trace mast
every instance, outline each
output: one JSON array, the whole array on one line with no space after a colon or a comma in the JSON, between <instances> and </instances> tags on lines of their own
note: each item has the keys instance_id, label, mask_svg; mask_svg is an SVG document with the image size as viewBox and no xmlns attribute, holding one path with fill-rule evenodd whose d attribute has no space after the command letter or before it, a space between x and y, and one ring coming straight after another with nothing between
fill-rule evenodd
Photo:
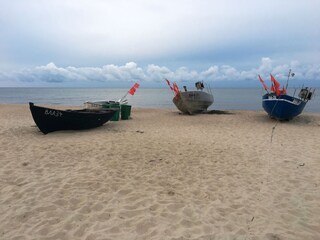
<instances>
[{"instance_id":1,"label":"mast","mask_svg":"<svg viewBox=\"0 0 320 240\"><path fill-rule=\"evenodd\" d=\"M286 91L287 89L289 80L291 72L291 69L289 69L288 78L287 77L286 87Z\"/></svg>"},{"instance_id":2,"label":"mast","mask_svg":"<svg viewBox=\"0 0 320 240\"><path fill-rule=\"evenodd\" d=\"M286 85L286 91L288 87L288 84L290 76L293 77L294 77L295 74L293 73L291 73L291 69L289 69L288 77Z\"/></svg>"}]
</instances>

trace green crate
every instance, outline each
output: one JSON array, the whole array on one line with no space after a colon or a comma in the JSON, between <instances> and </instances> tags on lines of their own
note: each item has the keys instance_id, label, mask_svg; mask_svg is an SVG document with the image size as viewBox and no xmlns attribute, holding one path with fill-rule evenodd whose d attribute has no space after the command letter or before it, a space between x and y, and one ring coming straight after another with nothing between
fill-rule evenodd
<instances>
[{"instance_id":1,"label":"green crate","mask_svg":"<svg viewBox=\"0 0 320 240\"><path fill-rule=\"evenodd\" d=\"M119 121L120 117L120 104L118 103L109 103L107 104L103 104L103 108L116 110L116 112L110 120L111 121Z\"/></svg>"},{"instance_id":2,"label":"green crate","mask_svg":"<svg viewBox=\"0 0 320 240\"><path fill-rule=\"evenodd\" d=\"M121 120L128 120L130 118L131 112L131 105L121 105Z\"/></svg>"},{"instance_id":3,"label":"green crate","mask_svg":"<svg viewBox=\"0 0 320 240\"><path fill-rule=\"evenodd\" d=\"M119 121L120 117L120 110L117 110L114 114L110 120L111 121Z\"/></svg>"}]
</instances>

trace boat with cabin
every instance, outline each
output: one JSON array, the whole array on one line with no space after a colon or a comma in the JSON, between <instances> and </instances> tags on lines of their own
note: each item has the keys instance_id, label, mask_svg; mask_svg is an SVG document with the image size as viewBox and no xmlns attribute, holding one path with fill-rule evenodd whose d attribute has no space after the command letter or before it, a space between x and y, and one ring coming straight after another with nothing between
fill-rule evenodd
<instances>
[{"instance_id":1,"label":"boat with cabin","mask_svg":"<svg viewBox=\"0 0 320 240\"><path fill-rule=\"evenodd\" d=\"M205 87L203 82L201 81L195 83L196 90L189 91L186 86L183 87L185 91L180 91L176 83L174 83L172 88L170 82L166 79L167 82L171 89L174 93L173 102L178 109L179 110L183 113L186 114L191 114L189 115L200 113L207 111L208 107L212 105L214 101L213 95L211 90L209 86Z\"/></svg>"}]
</instances>

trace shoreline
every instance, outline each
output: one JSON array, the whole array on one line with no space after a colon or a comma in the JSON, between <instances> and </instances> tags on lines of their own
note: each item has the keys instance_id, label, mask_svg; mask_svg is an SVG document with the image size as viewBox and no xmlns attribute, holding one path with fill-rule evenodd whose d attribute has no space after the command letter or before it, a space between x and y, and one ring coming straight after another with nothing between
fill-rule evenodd
<instances>
[{"instance_id":1,"label":"shoreline","mask_svg":"<svg viewBox=\"0 0 320 240\"><path fill-rule=\"evenodd\" d=\"M216 114L182 115L175 109L149 109L133 107L130 120L112 121L96 129L77 131L60 131L43 135L36 127L27 104L0 104L1 113L0 120L0 165L0 237L6 239L218 239L317 239L320 231L320 191L319 157L320 113L304 113L289 122L280 122L270 119L264 111L248 110L234 110L229 114Z\"/></svg>"},{"instance_id":2,"label":"shoreline","mask_svg":"<svg viewBox=\"0 0 320 240\"><path fill-rule=\"evenodd\" d=\"M118 89L70 89L60 90L48 89L44 91L40 91L35 89L29 89L27 90L22 90L2 91L0 94L0 103L11 103L26 104L29 102L33 102L37 105L48 104L64 106L62 105L80 106L86 101L107 100L105 99L113 100L120 99L126 93L128 89L124 90ZM209 110L213 109L220 110L263 110L262 105L262 98L264 90L260 88L248 89L213 89L214 103L209 108ZM148 108L165 109L176 109L172 101L173 95L169 88L167 89L147 89L139 88L134 96L128 96L129 103L134 107ZM316 91L314 99L308 102L307 106L305 107L304 112L320 112L320 102L316 95ZM290 90L290 94L294 94L294 91Z\"/></svg>"},{"instance_id":3,"label":"shoreline","mask_svg":"<svg viewBox=\"0 0 320 240\"><path fill-rule=\"evenodd\" d=\"M229 113L238 112L255 112L259 113L262 112L266 114L268 114L263 110L262 106L261 109L256 110L244 109L221 109L209 108L207 113L203 113L197 114L194 115L211 114L216 114L214 113L209 113L212 112L227 112L225 113L231 112ZM64 109L80 109L85 108L84 105L78 105L58 104L50 104L34 103L35 105L47 107L56 108L63 110ZM185 114L180 113L178 109L174 106L172 108L168 108L144 107L137 107L133 105L128 104L132 106L133 111L139 110L140 111L147 110L145 111L152 110L150 111L157 110L171 111L176 112L180 115L184 115ZM27 106L29 110L29 103L0 103L0 107L8 107L13 106L11 107ZM318 114L320 117L320 112L311 112L306 109L301 113L301 115L297 117L300 117L304 115L304 114L309 115L313 115L317 116Z\"/></svg>"}]
</instances>

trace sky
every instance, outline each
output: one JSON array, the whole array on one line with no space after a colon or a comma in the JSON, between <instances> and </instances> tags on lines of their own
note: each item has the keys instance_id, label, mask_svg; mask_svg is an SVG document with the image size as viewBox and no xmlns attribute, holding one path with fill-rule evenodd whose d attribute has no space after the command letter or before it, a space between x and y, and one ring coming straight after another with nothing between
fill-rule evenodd
<instances>
[{"instance_id":1,"label":"sky","mask_svg":"<svg viewBox=\"0 0 320 240\"><path fill-rule=\"evenodd\" d=\"M272 73L279 81L286 81L289 69L296 73L295 77L291 80L293 85L302 84L320 87L320 0L219 0L157 0L51 0L46 1L34 0L0 0L0 87L113 87L131 85L132 82L139 82L141 86L165 86L164 78L186 84L201 80L211 82L213 86L230 87L250 87L259 86L258 73L268 82Z\"/></svg>"}]
</instances>

